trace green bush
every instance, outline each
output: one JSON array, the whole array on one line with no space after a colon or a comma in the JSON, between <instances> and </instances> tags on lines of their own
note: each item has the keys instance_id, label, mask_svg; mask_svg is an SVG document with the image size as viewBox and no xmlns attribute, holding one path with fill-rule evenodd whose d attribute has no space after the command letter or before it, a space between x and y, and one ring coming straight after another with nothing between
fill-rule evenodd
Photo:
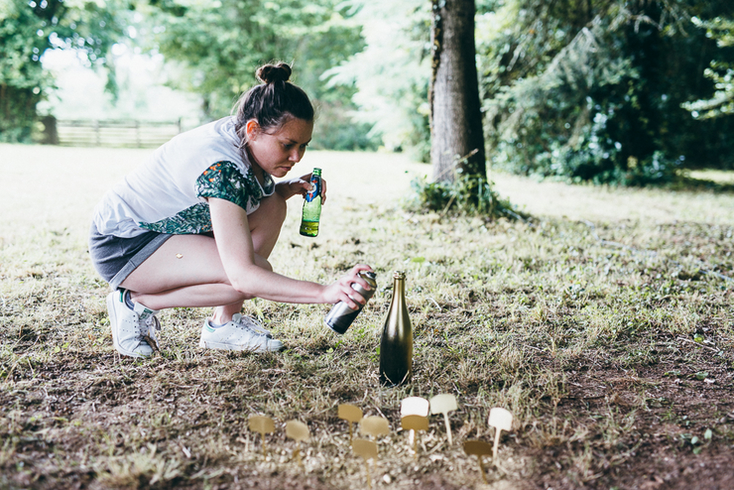
<instances>
[{"instance_id":1,"label":"green bush","mask_svg":"<svg viewBox=\"0 0 734 490\"><path fill-rule=\"evenodd\" d=\"M729 57L699 30L693 29L683 1L655 1L623 6L616 2L597 2L589 12L573 8L573 2L558 2L553 6L537 0L511 0L495 13L484 15L479 24L487 26L479 44L485 111L485 130L491 151L487 152L495 166L515 173L562 179L567 181L630 186L667 185L677 178L677 170L684 168L709 167L725 168L731 166L734 140L722 136L731 133L734 120L697 121L681 105L692 99L708 96L713 93L712 83L703 77L703 69L711 56ZM705 2L698 2L691 12L706 12Z\"/></svg>"},{"instance_id":2,"label":"green bush","mask_svg":"<svg viewBox=\"0 0 734 490\"><path fill-rule=\"evenodd\" d=\"M459 174L454 182L429 182L426 177L414 179L411 183L412 194L405 205L408 209L417 212L426 212L431 211L446 214L471 215L492 218L504 217L513 220L528 217L513 208L509 201L501 199L492 188L493 183L477 176Z\"/></svg>"}]
</instances>

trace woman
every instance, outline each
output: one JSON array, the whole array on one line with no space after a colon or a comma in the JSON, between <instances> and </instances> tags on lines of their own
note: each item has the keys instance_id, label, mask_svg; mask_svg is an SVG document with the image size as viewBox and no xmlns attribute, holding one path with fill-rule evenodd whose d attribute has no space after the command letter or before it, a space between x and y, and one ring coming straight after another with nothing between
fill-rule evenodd
<instances>
[{"instance_id":1,"label":"woman","mask_svg":"<svg viewBox=\"0 0 734 490\"><path fill-rule=\"evenodd\" d=\"M161 329L156 315L162 308L215 306L212 317L203 322L200 347L231 350L278 351L283 346L250 318L239 315L245 300L257 297L279 302L300 303L334 303L343 301L353 308L366 301L350 287L355 282L369 290L369 286L357 273L371 267L358 264L333 284L325 285L292 279L275 273L267 260L276 243L286 215L286 199L310 191L309 175L275 183L273 177L282 178L300 161L312 136L314 109L304 91L288 81L292 70L286 64L260 66L256 73L261 82L241 97L236 114L181 134L159 148L152 157L107 193L95 210L90 239L90 254L98 272L114 288L107 299L114 346L121 354L136 357L149 357L157 347L156 332ZM326 198L326 185L322 188L322 200Z\"/></svg>"}]
</instances>

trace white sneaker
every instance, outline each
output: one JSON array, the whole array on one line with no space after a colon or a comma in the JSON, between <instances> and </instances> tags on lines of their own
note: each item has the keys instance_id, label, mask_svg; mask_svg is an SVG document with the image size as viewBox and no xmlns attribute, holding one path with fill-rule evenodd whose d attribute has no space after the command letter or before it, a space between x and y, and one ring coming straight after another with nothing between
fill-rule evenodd
<instances>
[{"instance_id":1,"label":"white sneaker","mask_svg":"<svg viewBox=\"0 0 734 490\"><path fill-rule=\"evenodd\" d=\"M120 354L133 357L148 357L158 348L156 332L160 330L160 323L156 315L158 311L150 309L136 302L134 309L130 309L126 304L124 296L126 292L124 289L119 289L107 295L107 305L112 331L113 345Z\"/></svg>"},{"instance_id":2,"label":"white sneaker","mask_svg":"<svg viewBox=\"0 0 734 490\"><path fill-rule=\"evenodd\" d=\"M202 329L199 347L204 348L227 350L246 350L254 352L264 352L279 351L283 346L281 341L273 339L270 333L259 325L252 319L235 314L230 322L218 328L212 327L209 318L205 321Z\"/></svg>"}]
</instances>

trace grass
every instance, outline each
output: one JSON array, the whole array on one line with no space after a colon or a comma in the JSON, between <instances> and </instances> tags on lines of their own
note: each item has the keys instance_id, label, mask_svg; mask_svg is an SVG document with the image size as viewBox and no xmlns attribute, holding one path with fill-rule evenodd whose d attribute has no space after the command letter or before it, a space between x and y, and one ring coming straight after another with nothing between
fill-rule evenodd
<instances>
[{"instance_id":1,"label":"grass","mask_svg":"<svg viewBox=\"0 0 734 490\"><path fill-rule=\"evenodd\" d=\"M313 240L297 235L298 205L295 200L271 262L278 273L327 283L358 261L371 264L378 273L379 290L348 332L339 337L322 326L328 305L284 305L256 299L245 307L287 344L285 353L260 355L199 350L198 333L206 311L182 308L161 313L163 354L144 361L118 357L113 349L104 303L107 290L87 259L86 234L92 209L105 190L149 152L142 150L106 150L0 145L0 433L0 488L367 488L367 468L350 450L346 423L337 417L337 404L354 403L368 415L386 416L393 432L378 440L380 456L369 472L376 488L555 488L728 488L734 483L729 466L734 457L733 316L732 305L734 195L719 188L671 191L567 186L500 174L492 175L498 193L534 217L528 223L408 214L400 205L412 178L430 170L396 155L311 152L300 165L303 174L320 165L330 186L320 236ZM382 389L377 381L379 335L391 296L391 271L407 271L406 291L415 338L414 377L409 387ZM409 395L427 397L442 393L455 394L460 408L450 414L455 444L447 446L442 416L432 416L429 432L419 434L418 455L411 454L407 434L399 430L399 402ZM502 437L497 467L486 461L488 484L483 484L476 458L465 456L460 444L469 439L494 440L487 419L491 407L504 407L514 414L513 430ZM308 425L312 439L300 445L304 467L292 460L297 444L285 437L284 422L297 418ZM265 457L258 436L247 429L247 418L256 413L274 418L277 430L267 438Z\"/></svg>"}]
</instances>

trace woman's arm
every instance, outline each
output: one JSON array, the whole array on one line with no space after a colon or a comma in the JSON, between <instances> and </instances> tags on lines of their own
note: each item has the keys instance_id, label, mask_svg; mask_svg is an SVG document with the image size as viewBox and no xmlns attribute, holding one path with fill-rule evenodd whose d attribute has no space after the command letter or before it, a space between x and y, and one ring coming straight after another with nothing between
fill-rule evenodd
<instances>
[{"instance_id":1,"label":"woman's arm","mask_svg":"<svg viewBox=\"0 0 734 490\"><path fill-rule=\"evenodd\" d=\"M214 234L219 255L230 283L236 290L250 297L257 297L274 301L292 303L334 303L344 301L352 308L357 308L357 302L364 305L364 299L351 288L351 284L356 282L369 290L369 285L357 274L363 270L372 270L366 265L357 265L335 282L327 286L312 282L292 279L257 265L255 253L246 212L239 206L227 200L210 198L209 203Z\"/></svg>"}]
</instances>

